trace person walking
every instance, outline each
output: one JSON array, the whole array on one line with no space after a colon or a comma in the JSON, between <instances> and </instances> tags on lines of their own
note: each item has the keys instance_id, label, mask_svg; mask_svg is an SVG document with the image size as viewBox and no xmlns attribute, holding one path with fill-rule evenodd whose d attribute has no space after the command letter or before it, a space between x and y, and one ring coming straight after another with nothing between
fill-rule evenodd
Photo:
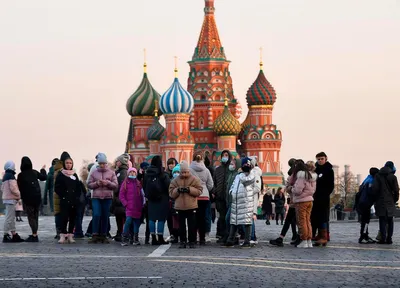
<instances>
[{"instance_id":1,"label":"person walking","mask_svg":"<svg viewBox=\"0 0 400 288\"><path fill-rule=\"evenodd\" d=\"M39 211L41 203L42 198L42 194L41 189L39 184L39 180L44 182L47 178L46 168L45 164L39 172L33 169L32 162L28 157L24 156L21 161L21 165L20 169L21 171L18 175L17 180L18 186L21 193L21 199L23 200L24 210L27 212L28 220L32 233L25 241L28 242L39 242L38 234L39 216Z\"/></svg>"},{"instance_id":2,"label":"person walking","mask_svg":"<svg viewBox=\"0 0 400 288\"><path fill-rule=\"evenodd\" d=\"M149 228L152 239L152 245L160 245L169 244L164 239L164 230L165 222L167 219L169 211L169 197L168 190L170 183L170 179L167 173L164 172L162 165L162 161L161 157L157 155L152 158L151 164L146 171L144 178L144 184L143 186L146 197L148 200L148 208ZM157 223L157 229L155 228Z\"/></svg>"},{"instance_id":3,"label":"person walking","mask_svg":"<svg viewBox=\"0 0 400 288\"><path fill-rule=\"evenodd\" d=\"M6 213L4 221L4 232L3 243L15 243L24 241L16 232L16 224L15 226L16 219L16 215L15 211L17 202L19 202L21 197L17 182L15 178L15 163L11 161L7 161L4 167L5 172L2 180L1 187L3 204L5 205L6 209Z\"/></svg>"},{"instance_id":4,"label":"person walking","mask_svg":"<svg viewBox=\"0 0 400 288\"><path fill-rule=\"evenodd\" d=\"M88 183L88 187L93 190L92 195L92 206L93 210L92 229L93 233L89 243L103 243L108 244L110 243L106 236L107 236L107 232L110 209L113 197L113 192L118 186L117 178L113 170L108 167L108 163L106 155L100 152L97 156L98 167L92 170Z\"/></svg>"}]
</instances>

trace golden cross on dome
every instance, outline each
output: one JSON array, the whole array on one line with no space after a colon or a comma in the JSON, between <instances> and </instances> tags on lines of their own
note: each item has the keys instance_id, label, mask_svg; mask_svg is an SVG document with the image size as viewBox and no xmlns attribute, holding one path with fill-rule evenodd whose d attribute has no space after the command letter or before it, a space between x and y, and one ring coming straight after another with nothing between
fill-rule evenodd
<instances>
[{"instance_id":1,"label":"golden cross on dome","mask_svg":"<svg viewBox=\"0 0 400 288\"><path fill-rule=\"evenodd\" d=\"M154 116L157 117L158 117L158 100L153 101L155 102Z\"/></svg>"},{"instance_id":2,"label":"golden cross on dome","mask_svg":"<svg viewBox=\"0 0 400 288\"><path fill-rule=\"evenodd\" d=\"M144 63L143 68L144 66L144 73L147 73L147 69L146 54L146 49L143 49L144 57Z\"/></svg>"},{"instance_id":3,"label":"golden cross on dome","mask_svg":"<svg viewBox=\"0 0 400 288\"><path fill-rule=\"evenodd\" d=\"M263 70L263 60L262 58L263 54L262 56L263 52L263 48L261 46L260 49L260 61L259 66L260 64L260 70Z\"/></svg>"},{"instance_id":4,"label":"golden cross on dome","mask_svg":"<svg viewBox=\"0 0 400 288\"><path fill-rule=\"evenodd\" d=\"M175 63L175 67L174 72L175 74L175 78L178 78L178 67L177 69L178 64L178 60L177 56L174 57Z\"/></svg>"}]
</instances>

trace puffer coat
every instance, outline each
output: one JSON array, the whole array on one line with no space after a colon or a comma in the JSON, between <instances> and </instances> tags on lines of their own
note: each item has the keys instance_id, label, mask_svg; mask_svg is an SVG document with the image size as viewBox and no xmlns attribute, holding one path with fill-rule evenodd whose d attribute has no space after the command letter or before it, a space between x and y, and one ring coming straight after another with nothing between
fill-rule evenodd
<instances>
[{"instance_id":1,"label":"puffer coat","mask_svg":"<svg viewBox=\"0 0 400 288\"><path fill-rule=\"evenodd\" d=\"M210 172L203 162L192 161L190 165L190 170L191 174L198 177L199 178L203 188L202 193L198 198L198 200L209 200L210 196L209 192L213 189L214 185L214 183Z\"/></svg>"},{"instance_id":2,"label":"puffer coat","mask_svg":"<svg viewBox=\"0 0 400 288\"><path fill-rule=\"evenodd\" d=\"M254 189L255 177L254 173L241 173L236 176L231 189L230 192L232 196L231 211L230 223L233 225L249 225L252 223L252 219L254 211L254 195L255 191Z\"/></svg>"}]
</instances>

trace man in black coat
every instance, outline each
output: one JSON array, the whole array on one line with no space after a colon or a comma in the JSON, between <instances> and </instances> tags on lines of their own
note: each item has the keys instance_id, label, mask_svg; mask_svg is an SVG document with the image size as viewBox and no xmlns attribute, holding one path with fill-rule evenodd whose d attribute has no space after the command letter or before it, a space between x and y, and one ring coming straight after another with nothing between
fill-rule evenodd
<instances>
[{"instance_id":1,"label":"man in black coat","mask_svg":"<svg viewBox=\"0 0 400 288\"><path fill-rule=\"evenodd\" d=\"M215 200L216 206L217 211L219 212L219 216L217 224L217 238L220 238L221 241L217 241L218 243L222 241L221 239L224 237L227 232L226 222L225 219L228 208L226 193L227 189L226 184L227 186L227 174L230 162L232 158L230 151L224 150L221 154L221 165L215 169L215 172L213 177L214 183L214 187L212 191L213 196Z\"/></svg>"},{"instance_id":2,"label":"man in black coat","mask_svg":"<svg viewBox=\"0 0 400 288\"><path fill-rule=\"evenodd\" d=\"M321 152L316 155L317 163L315 172L318 174L317 185L314 197L313 207L311 215L312 228L314 237L318 228L319 235L315 245L326 245L328 238L328 224L329 220L330 200L330 196L334 189L334 175L333 166L328 162L328 158L325 152Z\"/></svg>"}]
</instances>

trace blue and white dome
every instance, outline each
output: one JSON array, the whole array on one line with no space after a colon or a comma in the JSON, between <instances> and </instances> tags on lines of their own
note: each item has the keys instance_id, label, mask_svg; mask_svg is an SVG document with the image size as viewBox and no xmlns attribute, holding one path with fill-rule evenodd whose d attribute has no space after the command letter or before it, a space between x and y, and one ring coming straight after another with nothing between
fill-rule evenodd
<instances>
[{"instance_id":1,"label":"blue and white dome","mask_svg":"<svg viewBox=\"0 0 400 288\"><path fill-rule=\"evenodd\" d=\"M175 78L173 83L169 89L161 96L159 106L164 115L165 114L191 113L194 107L194 100L192 95L188 91L183 88L179 82L178 78Z\"/></svg>"}]
</instances>

